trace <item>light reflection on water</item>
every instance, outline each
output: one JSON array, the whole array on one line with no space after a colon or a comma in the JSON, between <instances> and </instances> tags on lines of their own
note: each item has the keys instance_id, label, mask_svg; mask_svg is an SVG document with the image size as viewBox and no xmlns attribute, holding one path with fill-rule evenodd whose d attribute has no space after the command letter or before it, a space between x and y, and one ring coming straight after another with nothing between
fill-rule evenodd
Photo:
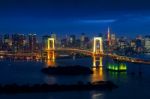
<instances>
[{"instance_id":1,"label":"light reflection on water","mask_svg":"<svg viewBox=\"0 0 150 99\"><path fill-rule=\"evenodd\" d=\"M53 51L48 51L47 54L47 59L45 61L46 67L55 67L56 65L56 59L55 52Z\"/></svg>"},{"instance_id":2,"label":"light reflection on water","mask_svg":"<svg viewBox=\"0 0 150 99\"><path fill-rule=\"evenodd\" d=\"M56 65L56 61L54 60L45 60L45 64L47 65L44 66L49 67L55 67Z\"/></svg>"},{"instance_id":3,"label":"light reflection on water","mask_svg":"<svg viewBox=\"0 0 150 99\"><path fill-rule=\"evenodd\" d=\"M100 68L92 68L93 72L92 77L92 81L91 79L92 82L97 81L104 81L105 80L104 77L104 72L103 67L98 67Z\"/></svg>"}]
</instances>

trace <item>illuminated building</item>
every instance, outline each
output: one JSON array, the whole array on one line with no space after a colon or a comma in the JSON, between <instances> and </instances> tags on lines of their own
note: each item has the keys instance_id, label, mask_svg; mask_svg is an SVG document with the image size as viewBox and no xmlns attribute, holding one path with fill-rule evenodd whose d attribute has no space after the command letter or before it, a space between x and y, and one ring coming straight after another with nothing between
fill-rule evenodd
<instances>
[{"instance_id":1,"label":"illuminated building","mask_svg":"<svg viewBox=\"0 0 150 99\"><path fill-rule=\"evenodd\" d=\"M3 43L3 39L1 34L0 36L0 50L2 50Z\"/></svg>"},{"instance_id":2,"label":"illuminated building","mask_svg":"<svg viewBox=\"0 0 150 99\"><path fill-rule=\"evenodd\" d=\"M84 32L83 34L82 32L80 39L80 47L83 48L84 48L85 36Z\"/></svg>"},{"instance_id":3,"label":"illuminated building","mask_svg":"<svg viewBox=\"0 0 150 99\"><path fill-rule=\"evenodd\" d=\"M4 44L8 44L10 41L10 39L9 34L5 34L4 37Z\"/></svg>"},{"instance_id":4,"label":"illuminated building","mask_svg":"<svg viewBox=\"0 0 150 99\"><path fill-rule=\"evenodd\" d=\"M4 36L2 49L4 50L8 50L6 51L10 50L12 44L9 34L5 34Z\"/></svg>"},{"instance_id":5,"label":"illuminated building","mask_svg":"<svg viewBox=\"0 0 150 99\"><path fill-rule=\"evenodd\" d=\"M67 39L65 38L66 39L62 39L61 42L61 47L66 47L67 45Z\"/></svg>"},{"instance_id":6,"label":"illuminated building","mask_svg":"<svg viewBox=\"0 0 150 99\"><path fill-rule=\"evenodd\" d=\"M145 52L150 52L150 36L145 36L144 42L145 42L144 46L145 48Z\"/></svg>"},{"instance_id":7,"label":"illuminated building","mask_svg":"<svg viewBox=\"0 0 150 99\"><path fill-rule=\"evenodd\" d=\"M85 35L86 34L82 33L80 39L81 42L84 42L85 40Z\"/></svg>"},{"instance_id":8,"label":"illuminated building","mask_svg":"<svg viewBox=\"0 0 150 99\"><path fill-rule=\"evenodd\" d=\"M136 46L136 42L137 41L133 40L130 42L130 46L131 48L135 48Z\"/></svg>"},{"instance_id":9,"label":"illuminated building","mask_svg":"<svg viewBox=\"0 0 150 99\"><path fill-rule=\"evenodd\" d=\"M136 50L137 52L141 52L143 50L142 41L138 39L136 41Z\"/></svg>"},{"instance_id":10,"label":"illuminated building","mask_svg":"<svg viewBox=\"0 0 150 99\"><path fill-rule=\"evenodd\" d=\"M116 35L115 34L111 34L111 45L114 46L116 45Z\"/></svg>"},{"instance_id":11,"label":"illuminated building","mask_svg":"<svg viewBox=\"0 0 150 99\"><path fill-rule=\"evenodd\" d=\"M143 40L142 36L137 36L136 41L136 52L143 52L143 51L144 43L143 45L144 40Z\"/></svg>"},{"instance_id":12,"label":"illuminated building","mask_svg":"<svg viewBox=\"0 0 150 99\"><path fill-rule=\"evenodd\" d=\"M12 37L12 48L14 52L23 52L24 50L25 45L26 47L26 42L25 35L23 34L13 34Z\"/></svg>"},{"instance_id":13,"label":"illuminated building","mask_svg":"<svg viewBox=\"0 0 150 99\"><path fill-rule=\"evenodd\" d=\"M76 42L76 36L74 35L67 36L66 34L66 38L62 39L61 42L62 45L60 46L65 47L75 47L76 45L80 46L78 45L80 44L76 44L80 42Z\"/></svg>"},{"instance_id":14,"label":"illuminated building","mask_svg":"<svg viewBox=\"0 0 150 99\"><path fill-rule=\"evenodd\" d=\"M129 46L128 42L126 41L128 41L125 37L121 37L118 41L118 45L120 49L124 49L123 50Z\"/></svg>"},{"instance_id":15,"label":"illuminated building","mask_svg":"<svg viewBox=\"0 0 150 99\"><path fill-rule=\"evenodd\" d=\"M69 39L69 43L72 45L73 44L74 45L76 40L76 36L74 35L70 35Z\"/></svg>"},{"instance_id":16,"label":"illuminated building","mask_svg":"<svg viewBox=\"0 0 150 99\"><path fill-rule=\"evenodd\" d=\"M28 37L29 41L28 42L29 44L29 50L30 52L34 52L37 51L37 41L36 34L30 34L28 35L29 39Z\"/></svg>"}]
</instances>

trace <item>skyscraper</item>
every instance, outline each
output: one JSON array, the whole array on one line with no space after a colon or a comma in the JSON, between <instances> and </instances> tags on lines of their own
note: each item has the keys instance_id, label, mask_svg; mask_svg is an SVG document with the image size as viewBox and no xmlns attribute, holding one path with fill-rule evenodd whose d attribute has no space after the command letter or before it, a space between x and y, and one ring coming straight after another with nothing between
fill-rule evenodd
<instances>
[{"instance_id":1,"label":"skyscraper","mask_svg":"<svg viewBox=\"0 0 150 99\"><path fill-rule=\"evenodd\" d=\"M69 43L72 44L74 44L76 40L76 36L74 35L70 35L69 39Z\"/></svg>"},{"instance_id":2,"label":"skyscraper","mask_svg":"<svg viewBox=\"0 0 150 99\"><path fill-rule=\"evenodd\" d=\"M13 34L12 37L12 50L15 52L23 52L24 50L24 48L26 44L25 39L25 35L23 34Z\"/></svg>"},{"instance_id":3,"label":"skyscraper","mask_svg":"<svg viewBox=\"0 0 150 99\"><path fill-rule=\"evenodd\" d=\"M52 37L48 35L46 35L42 37L42 40L43 44L42 42L43 46L43 50L47 50L48 38Z\"/></svg>"},{"instance_id":4,"label":"skyscraper","mask_svg":"<svg viewBox=\"0 0 150 99\"><path fill-rule=\"evenodd\" d=\"M150 36L145 36L145 40L143 41L145 41L145 45L144 45L146 52L150 52Z\"/></svg>"},{"instance_id":5,"label":"skyscraper","mask_svg":"<svg viewBox=\"0 0 150 99\"><path fill-rule=\"evenodd\" d=\"M111 41L110 32L110 28L108 26L107 37L107 43L110 48L111 45Z\"/></svg>"},{"instance_id":6,"label":"skyscraper","mask_svg":"<svg viewBox=\"0 0 150 99\"><path fill-rule=\"evenodd\" d=\"M54 38L55 42L56 40L56 34L52 32L51 34L51 38Z\"/></svg>"},{"instance_id":7,"label":"skyscraper","mask_svg":"<svg viewBox=\"0 0 150 99\"><path fill-rule=\"evenodd\" d=\"M0 50L2 50L3 40L2 35L0 35Z\"/></svg>"},{"instance_id":8,"label":"skyscraper","mask_svg":"<svg viewBox=\"0 0 150 99\"><path fill-rule=\"evenodd\" d=\"M29 37L29 42L28 40L29 46L29 51L32 52L38 51L37 50L37 39L36 34L30 34L28 35Z\"/></svg>"},{"instance_id":9,"label":"skyscraper","mask_svg":"<svg viewBox=\"0 0 150 99\"><path fill-rule=\"evenodd\" d=\"M5 34L4 36L2 49L4 50L8 50L6 51L10 50L12 44L9 34Z\"/></svg>"},{"instance_id":10,"label":"skyscraper","mask_svg":"<svg viewBox=\"0 0 150 99\"><path fill-rule=\"evenodd\" d=\"M83 34L82 32L80 39L80 47L83 48L84 48L85 36L84 32Z\"/></svg>"}]
</instances>

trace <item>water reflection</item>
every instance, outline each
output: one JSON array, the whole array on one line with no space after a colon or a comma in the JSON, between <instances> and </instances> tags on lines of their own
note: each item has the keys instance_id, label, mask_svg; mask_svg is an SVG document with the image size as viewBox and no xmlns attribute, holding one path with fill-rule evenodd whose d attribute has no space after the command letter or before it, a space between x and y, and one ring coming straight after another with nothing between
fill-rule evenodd
<instances>
[{"instance_id":1,"label":"water reflection","mask_svg":"<svg viewBox=\"0 0 150 99\"><path fill-rule=\"evenodd\" d=\"M92 79L92 82L98 81L102 81L105 80L104 77L104 72L103 67L98 67L100 68L92 68L93 72L92 77L91 81Z\"/></svg>"},{"instance_id":2,"label":"water reflection","mask_svg":"<svg viewBox=\"0 0 150 99\"><path fill-rule=\"evenodd\" d=\"M92 99L104 99L104 94L101 92L94 92L92 95Z\"/></svg>"},{"instance_id":3,"label":"water reflection","mask_svg":"<svg viewBox=\"0 0 150 99\"><path fill-rule=\"evenodd\" d=\"M52 67L56 66L56 64L55 60L45 60L46 66L48 67Z\"/></svg>"},{"instance_id":4,"label":"water reflection","mask_svg":"<svg viewBox=\"0 0 150 99\"><path fill-rule=\"evenodd\" d=\"M44 78L44 82L46 82L48 84L55 84L57 81L56 77L51 75L46 75Z\"/></svg>"},{"instance_id":5,"label":"water reflection","mask_svg":"<svg viewBox=\"0 0 150 99\"><path fill-rule=\"evenodd\" d=\"M48 51L47 54L47 58L46 61L45 59L46 67L52 67L56 66L56 63L55 58L56 60L55 56L55 52L53 51Z\"/></svg>"},{"instance_id":6,"label":"water reflection","mask_svg":"<svg viewBox=\"0 0 150 99\"><path fill-rule=\"evenodd\" d=\"M96 81L100 81L104 80L104 74L103 61L103 57L97 56L93 56L93 69L92 67L93 73L92 78L92 82ZM96 67L96 68L95 69L95 67Z\"/></svg>"},{"instance_id":7,"label":"water reflection","mask_svg":"<svg viewBox=\"0 0 150 99\"><path fill-rule=\"evenodd\" d=\"M47 54L47 59L50 60L55 60L55 52L53 51L48 51Z\"/></svg>"},{"instance_id":8,"label":"water reflection","mask_svg":"<svg viewBox=\"0 0 150 99\"><path fill-rule=\"evenodd\" d=\"M121 78L126 79L127 77L127 72L126 71L122 72L110 71L108 72L111 78L117 79Z\"/></svg>"}]
</instances>

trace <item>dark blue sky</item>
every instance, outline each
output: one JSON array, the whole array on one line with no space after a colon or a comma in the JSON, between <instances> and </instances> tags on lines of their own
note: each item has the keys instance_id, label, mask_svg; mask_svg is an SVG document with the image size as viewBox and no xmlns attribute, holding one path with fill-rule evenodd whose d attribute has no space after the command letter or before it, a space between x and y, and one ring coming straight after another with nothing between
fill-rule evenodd
<instances>
[{"instance_id":1,"label":"dark blue sky","mask_svg":"<svg viewBox=\"0 0 150 99\"><path fill-rule=\"evenodd\" d=\"M32 32L36 33L40 35L48 34L51 32L55 32L59 35L69 34L76 33L80 34L80 33L84 32L91 36L97 35L99 33L107 33L107 29L108 25L115 34L123 36L124 35L133 37L139 34L146 35L146 34L150 34L150 8L149 4L150 4L149 0L0 0L0 33L4 34L5 33L27 33Z\"/></svg>"}]
</instances>

